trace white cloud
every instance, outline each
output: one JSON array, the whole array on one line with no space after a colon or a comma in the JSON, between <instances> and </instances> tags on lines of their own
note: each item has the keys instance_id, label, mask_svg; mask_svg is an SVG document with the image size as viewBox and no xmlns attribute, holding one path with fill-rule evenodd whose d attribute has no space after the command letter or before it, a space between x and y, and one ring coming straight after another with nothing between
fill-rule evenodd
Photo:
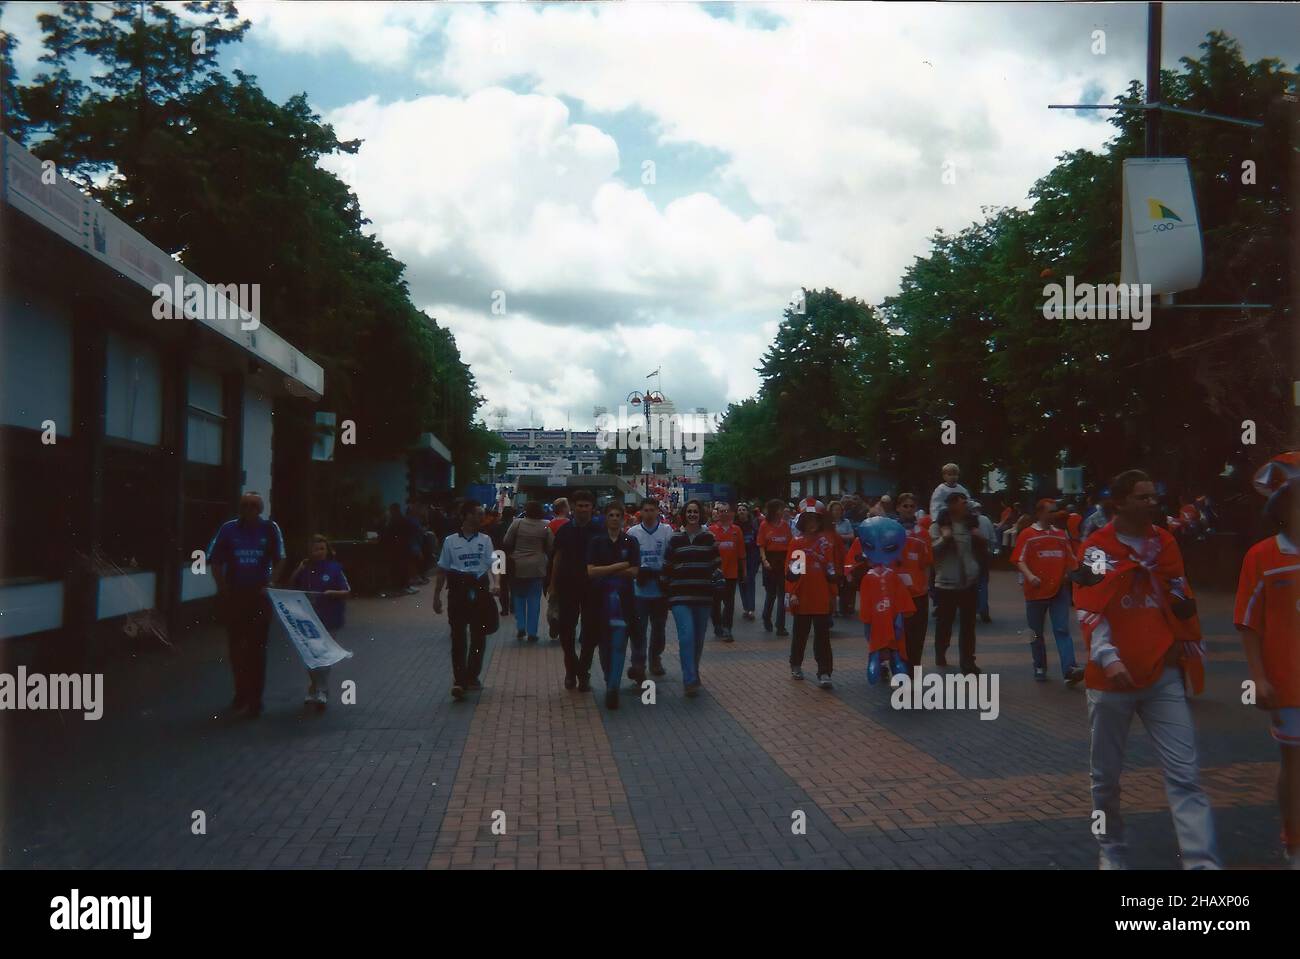
<instances>
[{"instance_id":1,"label":"white cloud","mask_svg":"<svg viewBox=\"0 0 1300 959\"><path fill-rule=\"evenodd\" d=\"M393 3L362 0L337 0L329 2L312 2L260 2L239 4L240 15L253 23L256 37L285 52L317 54L344 54L365 65L375 67L402 68L410 63L421 40L442 17L433 3Z\"/></svg>"}]
</instances>

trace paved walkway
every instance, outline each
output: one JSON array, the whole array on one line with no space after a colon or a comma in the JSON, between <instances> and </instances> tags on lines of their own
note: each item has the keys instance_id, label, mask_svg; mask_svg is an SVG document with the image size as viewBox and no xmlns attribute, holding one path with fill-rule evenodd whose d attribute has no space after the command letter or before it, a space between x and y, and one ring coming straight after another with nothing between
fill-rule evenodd
<instances>
[{"instance_id":1,"label":"paved walkway","mask_svg":"<svg viewBox=\"0 0 1300 959\"><path fill-rule=\"evenodd\" d=\"M335 682L355 681L357 705L333 704L323 716L303 712L304 674L286 640L273 634L265 717L239 724L214 717L231 696L220 633L208 629L186 637L172 651L114 665L105 680L106 715L95 723L74 714L0 713L0 758L5 774L0 815L0 863L11 866L515 868L1094 867L1087 781L1087 733L1083 690L1031 681L1018 588L1011 573L994 573L994 624L979 627L979 663L1001 675L1001 713L991 722L974 712L895 712L886 687L869 688L857 620L835 622L835 689L789 680L786 643L752 623L737 622L735 644L708 643L701 668L706 690L695 700L683 699L671 620L667 668L652 706L625 692L619 712L606 712L599 678L592 694L565 691L558 643L517 644L511 618L490 641L482 692L452 703L446 620L432 616L429 587L411 597L352 601L342 643L357 655L335 669ZM1274 787L1277 757L1262 713L1239 704L1245 661L1229 621L1229 596L1203 600L1212 657L1207 694L1195 703L1206 783L1216 810L1222 854L1234 866L1280 866ZM1123 791L1135 865L1173 868L1177 851L1156 760L1144 733L1135 725ZM206 816L206 834L192 832L195 811Z\"/></svg>"}]
</instances>

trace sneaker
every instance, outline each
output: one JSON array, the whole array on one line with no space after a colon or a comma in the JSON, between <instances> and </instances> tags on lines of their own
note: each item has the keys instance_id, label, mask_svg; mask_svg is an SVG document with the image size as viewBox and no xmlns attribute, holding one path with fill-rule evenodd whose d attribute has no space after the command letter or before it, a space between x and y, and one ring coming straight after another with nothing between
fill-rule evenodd
<instances>
[{"instance_id":1,"label":"sneaker","mask_svg":"<svg viewBox=\"0 0 1300 959\"><path fill-rule=\"evenodd\" d=\"M317 691L316 707L318 711L323 711L327 706L329 698L328 689L321 689Z\"/></svg>"},{"instance_id":2,"label":"sneaker","mask_svg":"<svg viewBox=\"0 0 1300 959\"><path fill-rule=\"evenodd\" d=\"M685 684L684 691L686 697L691 698L695 698L698 694L701 688L701 684L699 681L696 681Z\"/></svg>"},{"instance_id":3,"label":"sneaker","mask_svg":"<svg viewBox=\"0 0 1300 959\"><path fill-rule=\"evenodd\" d=\"M566 674L564 681L564 687L569 690L575 689L577 685L577 679L575 675L571 674Z\"/></svg>"},{"instance_id":4,"label":"sneaker","mask_svg":"<svg viewBox=\"0 0 1300 959\"><path fill-rule=\"evenodd\" d=\"M589 673L578 677L578 691L583 692L587 692L591 691L590 678Z\"/></svg>"},{"instance_id":5,"label":"sneaker","mask_svg":"<svg viewBox=\"0 0 1300 959\"><path fill-rule=\"evenodd\" d=\"M309 688L304 699L304 705L314 705L319 702L318 693L316 690Z\"/></svg>"},{"instance_id":6,"label":"sneaker","mask_svg":"<svg viewBox=\"0 0 1300 959\"><path fill-rule=\"evenodd\" d=\"M660 677L666 675L666 671L663 665L660 657L653 657L651 662L650 671L653 676Z\"/></svg>"},{"instance_id":7,"label":"sneaker","mask_svg":"<svg viewBox=\"0 0 1300 959\"><path fill-rule=\"evenodd\" d=\"M792 667L791 672L791 677L795 680L802 680L805 678L801 668L796 667Z\"/></svg>"},{"instance_id":8,"label":"sneaker","mask_svg":"<svg viewBox=\"0 0 1300 959\"><path fill-rule=\"evenodd\" d=\"M817 677L817 681L820 688L825 689L832 689L832 683L830 674L821 674L819 673Z\"/></svg>"},{"instance_id":9,"label":"sneaker","mask_svg":"<svg viewBox=\"0 0 1300 959\"><path fill-rule=\"evenodd\" d=\"M1065 680L1067 686L1072 687L1085 678L1085 670L1083 667L1076 665L1069 670L1066 675Z\"/></svg>"},{"instance_id":10,"label":"sneaker","mask_svg":"<svg viewBox=\"0 0 1300 959\"><path fill-rule=\"evenodd\" d=\"M617 710L619 707L619 690L616 688L607 690L605 700L605 705L608 710Z\"/></svg>"},{"instance_id":11,"label":"sneaker","mask_svg":"<svg viewBox=\"0 0 1300 959\"><path fill-rule=\"evenodd\" d=\"M451 689L451 694L454 700L459 701L464 698L465 690L460 684L454 684Z\"/></svg>"},{"instance_id":12,"label":"sneaker","mask_svg":"<svg viewBox=\"0 0 1300 959\"><path fill-rule=\"evenodd\" d=\"M748 621L754 621L755 615L753 611L746 610L743 614L744 619Z\"/></svg>"},{"instance_id":13,"label":"sneaker","mask_svg":"<svg viewBox=\"0 0 1300 959\"><path fill-rule=\"evenodd\" d=\"M1033 671L1035 681L1040 682L1048 682L1048 677L1046 668L1040 667L1035 667Z\"/></svg>"}]
</instances>

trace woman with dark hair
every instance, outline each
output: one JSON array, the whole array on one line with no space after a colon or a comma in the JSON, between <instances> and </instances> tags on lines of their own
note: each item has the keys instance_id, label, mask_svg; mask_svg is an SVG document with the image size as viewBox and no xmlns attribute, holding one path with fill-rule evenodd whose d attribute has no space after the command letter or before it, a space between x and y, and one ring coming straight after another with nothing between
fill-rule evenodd
<instances>
[{"instance_id":1,"label":"woman with dark hair","mask_svg":"<svg viewBox=\"0 0 1300 959\"><path fill-rule=\"evenodd\" d=\"M518 639L533 643L537 642L543 584L554 543L554 535L545 519L541 501L531 500L525 505L523 515L511 523L504 537L503 545L508 557L508 569L513 580L511 589Z\"/></svg>"},{"instance_id":2,"label":"woman with dark hair","mask_svg":"<svg viewBox=\"0 0 1300 959\"><path fill-rule=\"evenodd\" d=\"M736 508L735 523L741 530L745 551L744 573L739 585L742 603L743 615L746 620L753 621L755 617L756 595L756 578L760 564L759 549L757 543L758 523L749 504L741 501Z\"/></svg>"},{"instance_id":3,"label":"woman with dark hair","mask_svg":"<svg viewBox=\"0 0 1300 959\"><path fill-rule=\"evenodd\" d=\"M334 636L344 623L344 602L350 595L350 586L327 538L320 533L312 537L308 557L301 562L291 577L292 588L310 593L312 604L323 626ZM328 702L330 666L309 671L309 687L304 704L313 705L319 710L324 710Z\"/></svg>"},{"instance_id":4,"label":"woman with dark hair","mask_svg":"<svg viewBox=\"0 0 1300 959\"><path fill-rule=\"evenodd\" d=\"M692 499L684 506L682 527L670 540L665 553L663 579L677 632L684 690L688 697L695 697L701 687L698 670L716 592L721 584L721 560L713 534L703 525L707 517L702 501Z\"/></svg>"},{"instance_id":5,"label":"woman with dark hair","mask_svg":"<svg viewBox=\"0 0 1300 959\"><path fill-rule=\"evenodd\" d=\"M756 540L762 565L765 594L765 600L762 618L765 631L771 632L773 628L773 610L775 606L777 636L787 636L785 625L785 567L786 553L794 534L785 515L789 508L780 499L770 499L765 506L765 521L761 524Z\"/></svg>"}]
</instances>

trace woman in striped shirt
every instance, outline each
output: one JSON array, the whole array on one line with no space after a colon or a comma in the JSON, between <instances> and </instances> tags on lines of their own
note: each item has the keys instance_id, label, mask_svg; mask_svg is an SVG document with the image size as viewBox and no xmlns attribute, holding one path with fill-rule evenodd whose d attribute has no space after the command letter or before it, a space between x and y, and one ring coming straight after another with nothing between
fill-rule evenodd
<instances>
[{"instance_id":1,"label":"woman in striped shirt","mask_svg":"<svg viewBox=\"0 0 1300 959\"><path fill-rule=\"evenodd\" d=\"M682 528L671 537L665 552L663 571L663 582L676 627L685 694L690 697L697 695L700 688L698 669L721 568L721 559L713 536L703 524L705 513L703 503L691 499L684 508Z\"/></svg>"}]
</instances>

